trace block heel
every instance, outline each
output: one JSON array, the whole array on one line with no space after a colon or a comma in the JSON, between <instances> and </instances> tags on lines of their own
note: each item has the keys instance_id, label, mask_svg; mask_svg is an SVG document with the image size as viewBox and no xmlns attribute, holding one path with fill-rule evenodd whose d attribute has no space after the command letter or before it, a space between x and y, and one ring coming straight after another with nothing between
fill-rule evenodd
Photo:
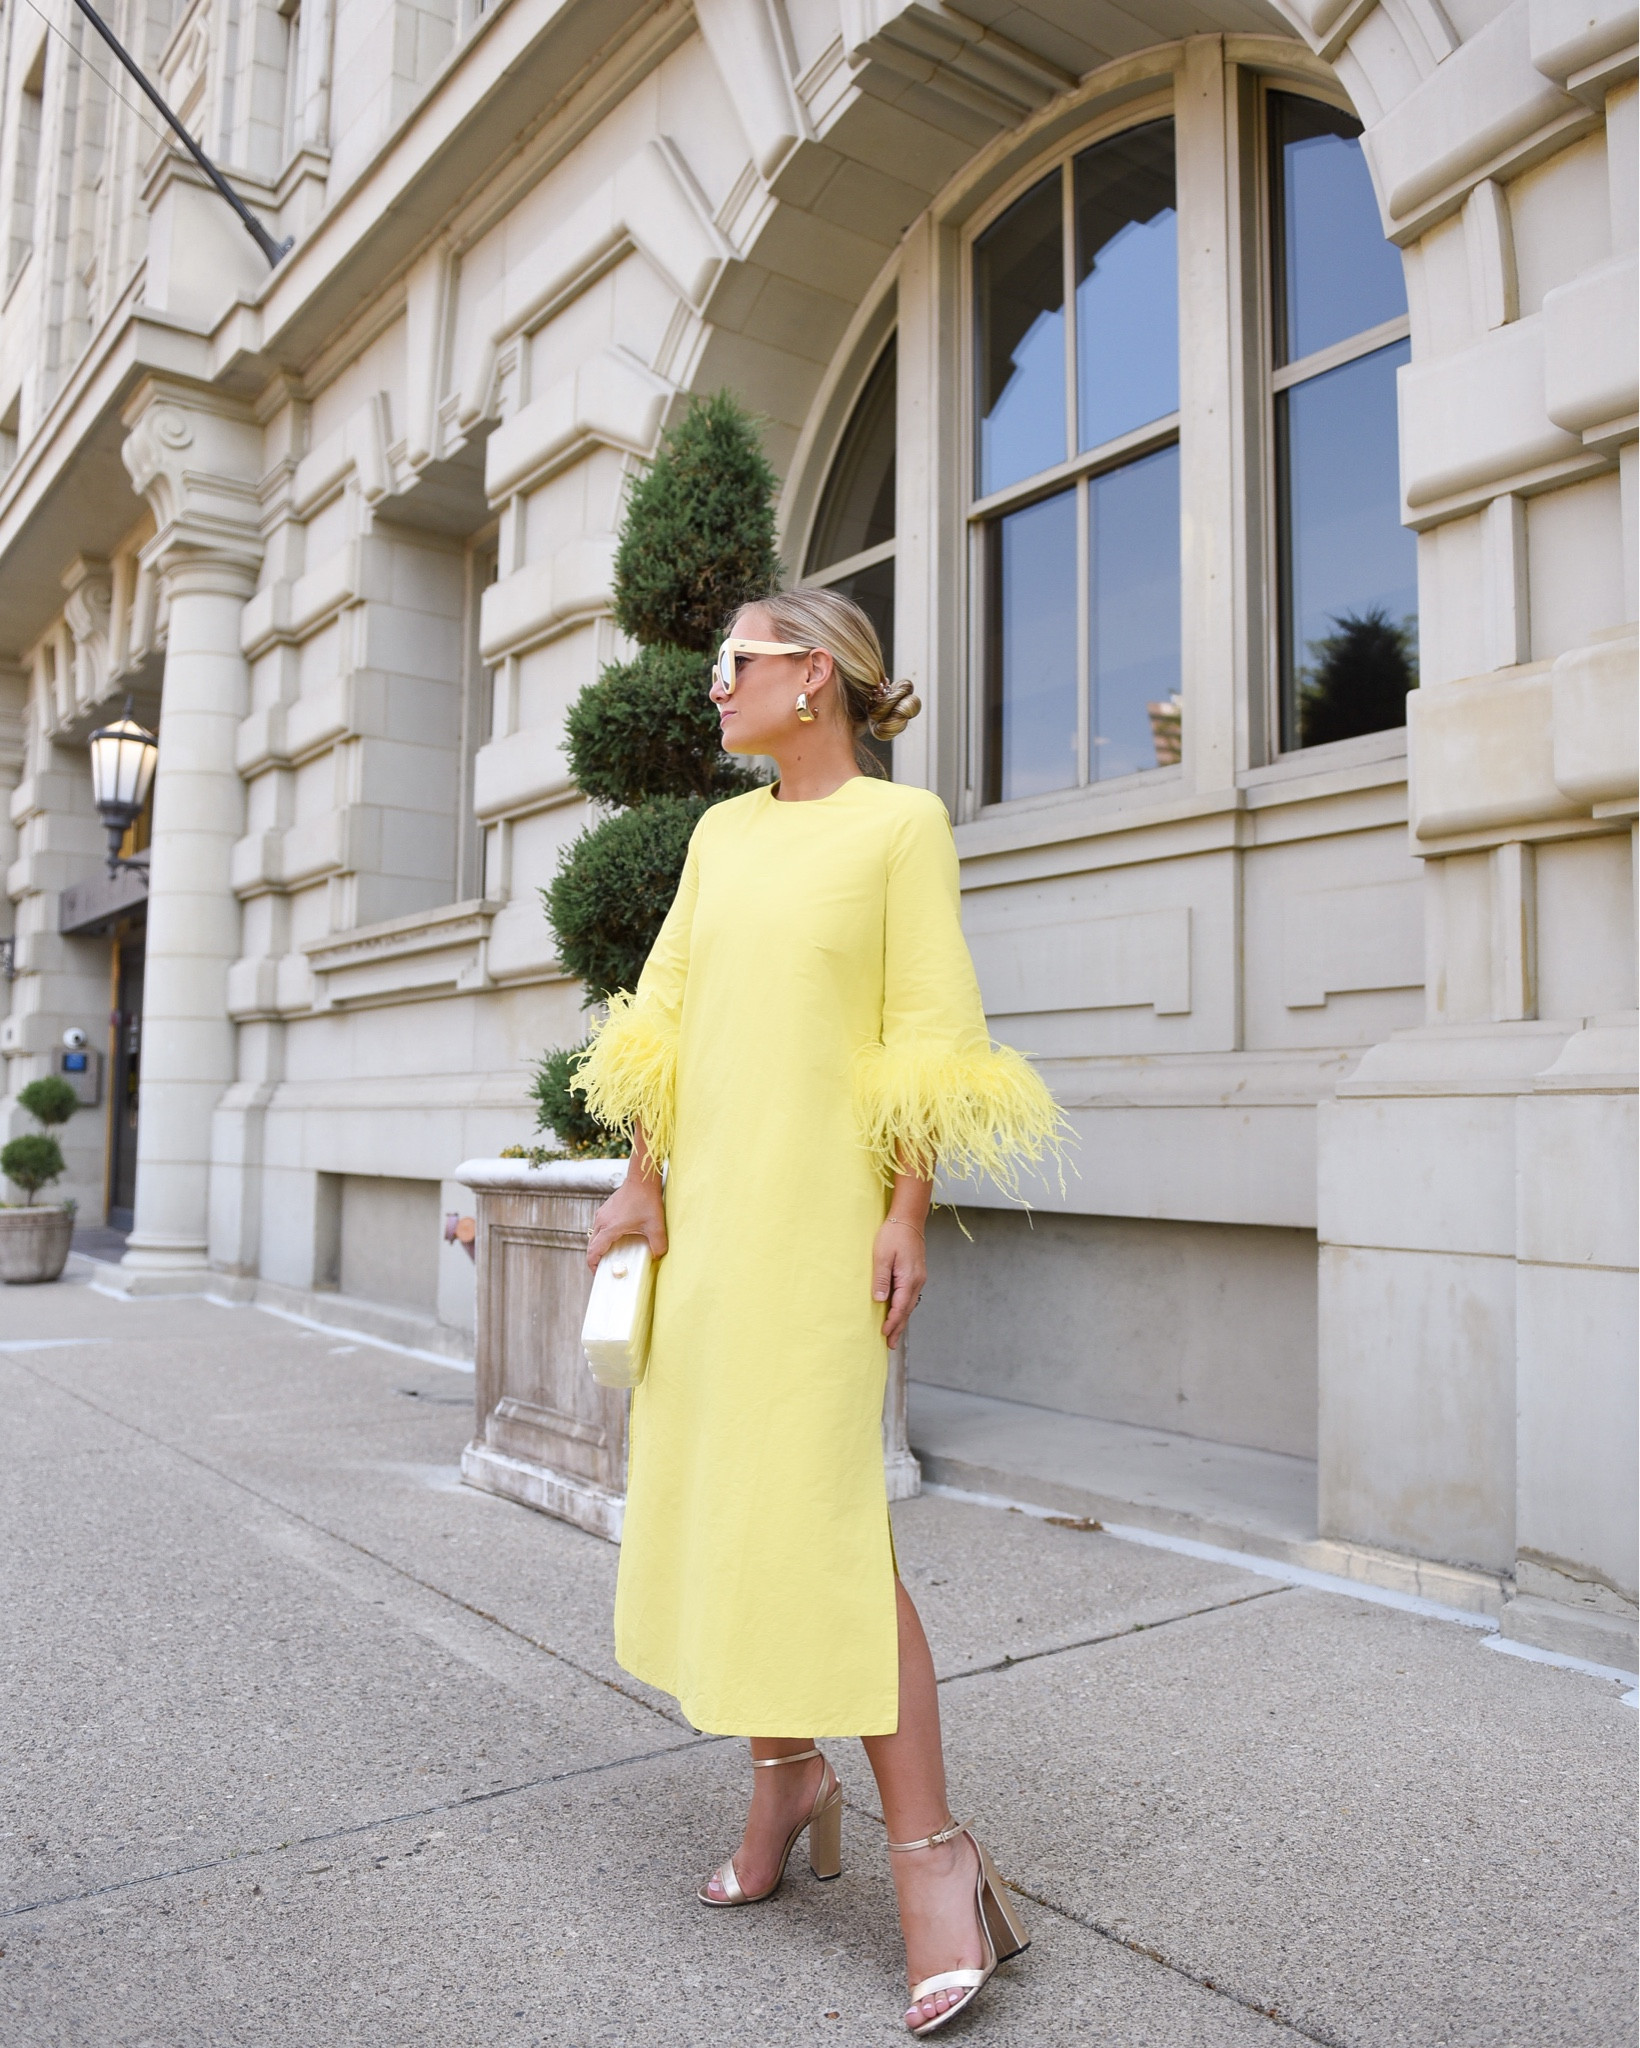
<instances>
[{"instance_id":1,"label":"block heel","mask_svg":"<svg viewBox=\"0 0 1640 2048\"><path fill-rule=\"evenodd\" d=\"M698 1888L697 1897L703 1905L715 1908L756 1904L773 1896L783 1881L787 1865L798 1838L808 1831L811 1870L816 1878L827 1881L841 1875L841 1837L842 1799L840 1782L828 1764L824 1766L812 1810L788 1835L773 1884L755 1896L745 1893L737 1877L732 1856L713 1873L725 1896L713 1897L709 1889L710 1877ZM784 1756L753 1760L753 1769L777 1767L822 1758L821 1751L814 1747Z\"/></svg>"},{"instance_id":2,"label":"block heel","mask_svg":"<svg viewBox=\"0 0 1640 2048\"><path fill-rule=\"evenodd\" d=\"M911 1985L910 2002L913 2007L939 1990L957 1990L964 1994L943 2012L916 2026L907 2023L908 2031L917 2038L929 2035L968 2009L1001 1962L1024 1951L1030 1944L1022 1919L988 1854L967 1827L954 1823L916 1842L886 1844L892 1853L910 1853L966 1837L976 1853L975 1907L985 1960L980 1968L960 1968L938 1973Z\"/></svg>"}]
</instances>

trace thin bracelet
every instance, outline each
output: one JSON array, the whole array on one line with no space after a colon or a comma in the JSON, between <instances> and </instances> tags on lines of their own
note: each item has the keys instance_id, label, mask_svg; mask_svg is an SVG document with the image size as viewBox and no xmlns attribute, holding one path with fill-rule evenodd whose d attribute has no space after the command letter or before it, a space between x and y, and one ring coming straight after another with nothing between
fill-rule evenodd
<instances>
[{"instance_id":1,"label":"thin bracelet","mask_svg":"<svg viewBox=\"0 0 1640 2048\"><path fill-rule=\"evenodd\" d=\"M925 1237L925 1233L922 1227L908 1219L889 1213L884 1218L885 1224L896 1224L913 1229L919 1237Z\"/></svg>"}]
</instances>

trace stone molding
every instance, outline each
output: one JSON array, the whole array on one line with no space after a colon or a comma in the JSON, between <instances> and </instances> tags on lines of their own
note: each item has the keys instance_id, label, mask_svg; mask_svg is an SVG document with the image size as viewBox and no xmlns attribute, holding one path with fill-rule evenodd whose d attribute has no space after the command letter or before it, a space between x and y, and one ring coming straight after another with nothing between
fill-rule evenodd
<instances>
[{"instance_id":1,"label":"stone molding","mask_svg":"<svg viewBox=\"0 0 1640 2048\"><path fill-rule=\"evenodd\" d=\"M144 551L144 560L158 567L174 590L178 576L188 575L189 586L248 596L263 554L258 483L262 467L262 433L251 415L220 394L168 380L148 379L122 414L127 433L121 452L134 489L150 503L158 529Z\"/></svg>"},{"instance_id":2,"label":"stone molding","mask_svg":"<svg viewBox=\"0 0 1640 2048\"><path fill-rule=\"evenodd\" d=\"M74 696L79 704L91 703L100 695L109 678L113 584L108 563L78 555L62 578L67 595L65 617L74 648Z\"/></svg>"},{"instance_id":3,"label":"stone molding","mask_svg":"<svg viewBox=\"0 0 1640 2048\"><path fill-rule=\"evenodd\" d=\"M1634 812L1639 784L1635 700L1640 658L1633 627L1629 627L1548 661L1422 688L1409 699L1409 814L1415 849L1426 854L1462 850L1517 836L1603 828Z\"/></svg>"}]
</instances>

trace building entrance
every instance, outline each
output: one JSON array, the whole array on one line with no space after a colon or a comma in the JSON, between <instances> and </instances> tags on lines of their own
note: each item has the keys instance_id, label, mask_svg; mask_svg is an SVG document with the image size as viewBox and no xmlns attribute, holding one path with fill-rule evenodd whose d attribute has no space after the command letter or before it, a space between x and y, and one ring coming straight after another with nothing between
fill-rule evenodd
<instances>
[{"instance_id":1,"label":"building entrance","mask_svg":"<svg viewBox=\"0 0 1640 2048\"><path fill-rule=\"evenodd\" d=\"M116 930L113 952L113 1001L110 1022L110 1131L107 1216L109 1226L127 1232L132 1228L136 1171L145 940L145 921L134 928L125 925Z\"/></svg>"}]
</instances>

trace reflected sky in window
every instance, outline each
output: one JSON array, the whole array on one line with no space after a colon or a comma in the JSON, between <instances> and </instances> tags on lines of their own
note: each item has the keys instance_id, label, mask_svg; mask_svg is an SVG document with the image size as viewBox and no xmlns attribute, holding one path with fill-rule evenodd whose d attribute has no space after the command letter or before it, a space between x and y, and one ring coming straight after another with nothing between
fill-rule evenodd
<instances>
[{"instance_id":1,"label":"reflected sky in window","mask_svg":"<svg viewBox=\"0 0 1640 2048\"><path fill-rule=\"evenodd\" d=\"M1077 524L1074 491L1066 491L1001 518L991 529L992 570L989 757L992 802L1070 788L1077 780Z\"/></svg>"},{"instance_id":2,"label":"reflected sky in window","mask_svg":"<svg viewBox=\"0 0 1640 2048\"><path fill-rule=\"evenodd\" d=\"M1011 207L976 241L974 254L979 378L978 407L978 491L984 496L1063 461L1066 454L1064 296L1060 175L1055 171Z\"/></svg>"},{"instance_id":3,"label":"reflected sky in window","mask_svg":"<svg viewBox=\"0 0 1640 2048\"><path fill-rule=\"evenodd\" d=\"M1341 625L1379 614L1393 628L1412 621L1414 661L1417 592L1415 536L1400 523L1395 370L1409 360L1409 343L1399 342L1289 389L1277 402L1283 477L1284 620L1283 625L1284 744L1298 744L1297 695L1325 643L1336 637ZM1402 722L1385 716L1378 724Z\"/></svg>"},{"instance_id":4,"label":"reflected sky in window","mask_svg":"<svg viewBox=\"0 0 1640 2048\"><path fill-rule=\"evenodd\" d=\"M1104 780L1159 766L1156 735L1177 732L1177 709L1172 700L1180 688L1181 634L1179 450L1176 445L1091 480L1089 525L1093 715L1092 776Z\"/></svg>"},{"instance_id":5,"label":"reflected sky in window","mask_svg":"<svg viewBox=\"0 0 1640 2048\"><path fill-rule=\"evenodd\" d=\"M1164 120L1127 132L1080 155L1075 163L1078 448L1087 450L1178 409L1177 249L1173 123Z\"/></svg>"},{"instance_id":6,"label":"reflected sky in window","mask_svg":"<svg viewBox=\"0 0 1640 2048\"><path fill-rule=\"evenodd\" d=\"M1274 93L1269 100L1279 216L1277 234L1281 279L1277 290L1278 362L1292 362L1405 313L1407 308L1401 253L1385 237L1359 137L1360 123L1315 101Z\"/></svg>"},{"instance_id":7,"label":"reflected sky in window","mask_svg":"<svg viewBox=\"0 0 1640 2048\"><path fill-rule=\"evenodd\" d=\"M824 490L805 566L810 573L895 538L897 345L891 340L871 373L846 428Z\"/></svg>"}]
</instances>

